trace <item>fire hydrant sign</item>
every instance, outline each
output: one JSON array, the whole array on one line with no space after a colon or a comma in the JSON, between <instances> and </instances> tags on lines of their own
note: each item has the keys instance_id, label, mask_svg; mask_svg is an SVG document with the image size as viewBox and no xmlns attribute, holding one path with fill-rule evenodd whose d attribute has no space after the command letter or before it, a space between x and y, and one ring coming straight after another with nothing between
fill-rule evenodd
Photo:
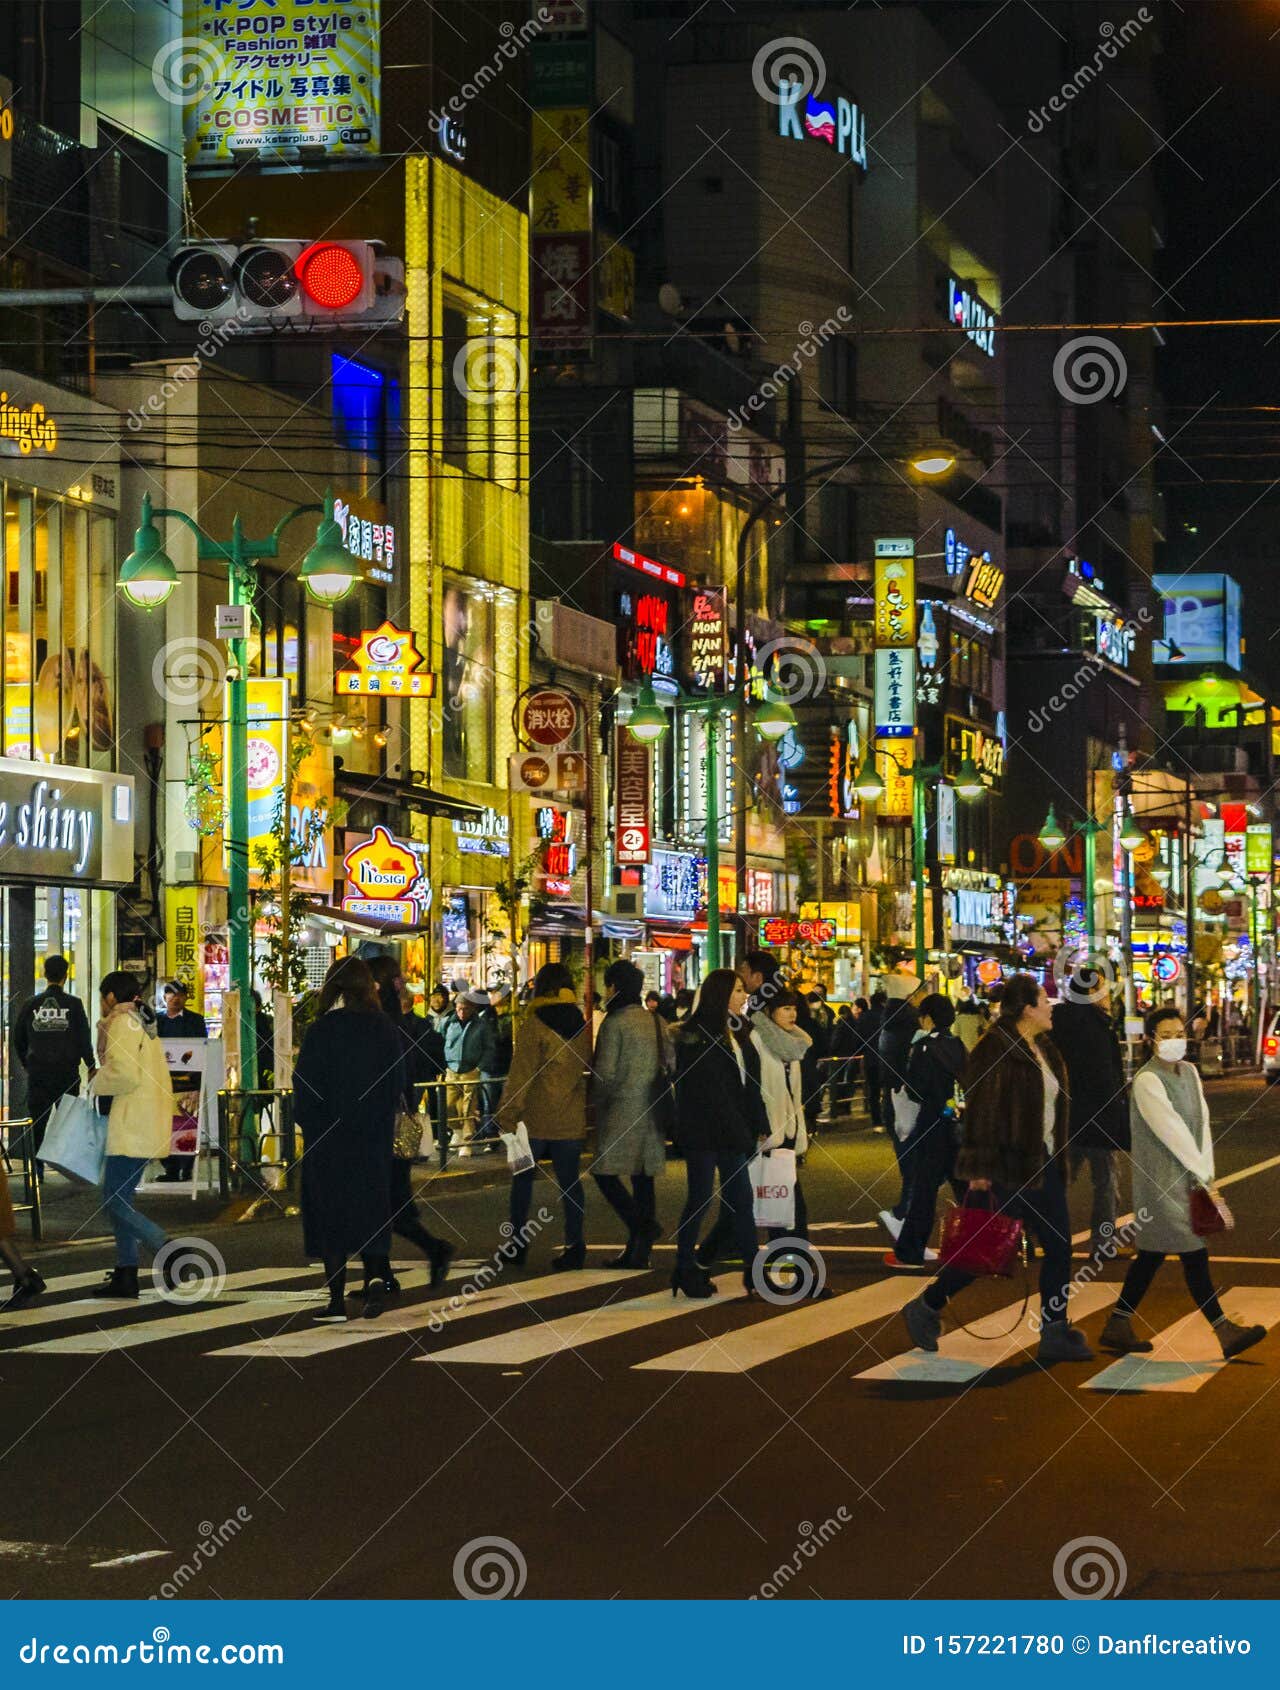
<instances>
[{"instance_id":1,"label":"fire hydrant sign","mask_svg":"<svg viewBox=\"0 0 1280 1690\"><path fill-rule=\"evenodd\" d=\"M526 699L521 710L522 736L530 745L549 748L559 747L574 736L578 724L577 704L570 695L556 688L540 688Z\"/></svg>"}]
</instances>

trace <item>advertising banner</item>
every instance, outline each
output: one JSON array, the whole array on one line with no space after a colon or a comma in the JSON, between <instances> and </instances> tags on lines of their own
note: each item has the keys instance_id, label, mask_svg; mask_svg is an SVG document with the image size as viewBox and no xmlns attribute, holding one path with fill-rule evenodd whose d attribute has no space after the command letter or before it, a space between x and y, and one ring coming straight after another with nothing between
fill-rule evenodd
<instances>
[{"instance_id":1,"label":"advertising banner","mask_svg":"<svg viewBox=\"0 0 1280 1690\"><path fill-rule=\"evenodd\" d=\"M616 729L615 748L615 814L614 859L620 865L648 864L651 854L651 802L652 784L650 748L634 739L624 726Z\"/></svg>"}]
</instances>

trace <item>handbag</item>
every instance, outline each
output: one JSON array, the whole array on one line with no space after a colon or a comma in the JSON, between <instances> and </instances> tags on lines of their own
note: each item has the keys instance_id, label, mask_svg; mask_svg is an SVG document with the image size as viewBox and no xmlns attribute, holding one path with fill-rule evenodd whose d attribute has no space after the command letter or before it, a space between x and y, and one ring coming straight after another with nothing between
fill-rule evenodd
<instances>
[{"instance_id":1,"label":"handbag","mask_svg":"<svg viewBox=\"0 0 1280 1690\"><path fill-rule=\"evenodd\" d=\"M944 1219L939 1248L940 1263L977 1276L1011 1277L1023 1251L1023 1223L994 1208L994 1200L989 1193L966 1193L963 1202L952 1206ZM976 1200L982 1195L988 1196L989 1205L981 1208Z\"/></svg>"},{"instance_id":2,"label":"handbag","mask_svg":"<svg viewBox=\"0 0 1280 1690\"><path fill-rule=\"evenodd\" d=\"M104 1177L108 1121L96 1109L91 1099L77 1095L64 1095L54 1106L39 1153L39 1160L71 1178L93 1186L101 1185Z\"/></svg>"},{"instance_id":3,"label":"handbag","mask_svg":"<svg viewBox=\"0 0 1280 1690\"><path fill-rule=\"evenodd\" d=\"M1226 1202L1216 1193L1209 1188L1199 1185L1193 1185L1190 1192L1190 1222L1192 1229L1198 1236L1207 1237L1234 1228L1234 1218Z\"/></svg>"},{"instance_id":4,"label":"handbag","mask_svg":"<svg viewBox=\"0 0 1280 1690\"><path fill-rule=\"evenodd\" d=\"M791 1230L795 1223L796 1154L792 1150L777 1148L757 1154L750 1163L749 1171L753 1192L754 1220L758 1226Z\"/></svg>"},{"instance_id":5,"label":"handbag","mask_svg":"<svg viewBox=\"0 0 1280 1690\"><path fill-rule=\"evenodd\" d=\"M414 1113L407 1110L401 1110L396 1112L393 1145L393 1155L399 1158L412 1160L420 1156L425 1134L429 1138L431 1134L431 1122L425 1114Z\"/></svg>"}]
</instances>

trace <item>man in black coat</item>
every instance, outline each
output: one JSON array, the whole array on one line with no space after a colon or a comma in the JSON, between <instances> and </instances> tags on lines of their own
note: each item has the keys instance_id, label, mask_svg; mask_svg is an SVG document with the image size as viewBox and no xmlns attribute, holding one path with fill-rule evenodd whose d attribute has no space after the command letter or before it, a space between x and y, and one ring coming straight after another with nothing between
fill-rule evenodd
<instances>
[{"instance_id":1,"label":"man in black coat","mask_svg":"<svg viewBox=\"0 0 1280 1690\"><path fill-rule=\"evenodd\" d=\"M901 1187L898 1199L892 1209L880 1211L880 1219L896 1243L908 1205L909 1164L905 1142L894 1129L892 1092L905 1087L910 1048L920 1024L915 1005L923 991L923 984L917 976L907 970L895 970L885 977L886 1007L879 1031L877 1050L881 1073L883 1108L899 1165Z\"/></svg>"},{"instance_id":2,"label":"man in black coat","mask_svg":"<svg viewBox=\"0 0 1280 1690\"><path fill-rule=\"evenodd\" d=\"M27 1076L27 1108L33 1122L31 1131L34 1154L38 1157L52 1108L62 1096L79 1092L81 1062L92 1076L97 1061L83 1002L64 991L69 969L65 956L51 954L44 962L45 989L21 1006L15 1021L12 1039L14 1051Z\"/></svg>"},{"instance_id":3,"label":"man in black coat","mask_svg":"<svg viewBox=\"0 0 1280 1690\"><path fill-rule=\"evenodd\" d=\"M1110 990L1104 976L1093 973L1071 976L1066 985L1064 998L1053 1009L1052 1036L1067 1069L1070 1104L1068 1154L1072 1181L1087 1162L1092 1183L1091 1255L1107 1257L1114 1253L1113 1237L1118 1205L1117 1153L1129 1149L1129 1112L1122 1045L1110 1017Z\"/></svg>"},{"instance_id":4,"label":"man in black coat","mask_svg":"<svg viewBox=\"0 0 1280 1690\"><path fill-rule=\"evenodd\" d=\"M872 993L869 1005L858 1017L857 1024L862 1046L863 1068L867 1108L875 1132L884 1132L883 1086L878 1051L879 1034L887 1004L886 992L878 988Z\"/></svg>"}]
</instances>

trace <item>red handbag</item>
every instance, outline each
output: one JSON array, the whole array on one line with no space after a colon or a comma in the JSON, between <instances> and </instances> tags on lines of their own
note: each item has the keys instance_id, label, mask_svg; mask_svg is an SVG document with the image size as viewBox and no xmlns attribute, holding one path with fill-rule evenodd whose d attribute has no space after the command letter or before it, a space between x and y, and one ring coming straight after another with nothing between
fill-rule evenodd
<instances>
[{"instance_id":1,"label":"red handbag","mask_svg":"<svg viewBox=\"0 0 1280 1690\"><path fill-rule=\"evenodd\" d=\"M1226 1231L1234 1226L1234 1218L1225 1202L1207 1187L1193 1186L1190 1192L1190 1222L1192 1229L1198 1236L1205 1237Z\"/></svg>"},{"instance_id":2,"label":"red handbag","mask_svg":"<svg viewBox=\"0 0 1280 1690\"><path fill-rule=\"evenodd\" d=\"M990 1193L967 1193L962 1203L951 1207L943 1221L939 1250L940 1263L974 1275L1012 1277L1022 1253L1023 1223L995 1208ZM985 1195L989 1201L986 1207L979 1206L978 1198Z\"/></svg>"}]
</instances>

